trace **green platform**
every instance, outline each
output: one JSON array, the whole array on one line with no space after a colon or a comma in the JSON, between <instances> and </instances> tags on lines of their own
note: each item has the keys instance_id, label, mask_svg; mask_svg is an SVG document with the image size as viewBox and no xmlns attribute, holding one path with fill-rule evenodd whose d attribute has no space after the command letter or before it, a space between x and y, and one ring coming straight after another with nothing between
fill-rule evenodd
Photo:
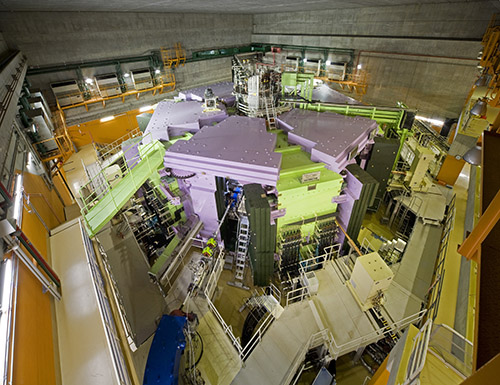
<instances>
[{"instance_id":1,"label":"green platform","mask_svg":"<svg viewBox=\"0 0 500 385\"><path fill-rule=\"evenodd\" d=\"M141 155L140 161L131 169L127 169L127 173L118 183L113 186L107 194L97 201L85 202L82 211L83 218L90 236L95 236L100 229L115 215L147 180L159 170L163 165L163 160L165 152L165 147L158 141L154 141L146 145L140 147L139 151Z\"/></svg>"}]
</instances>

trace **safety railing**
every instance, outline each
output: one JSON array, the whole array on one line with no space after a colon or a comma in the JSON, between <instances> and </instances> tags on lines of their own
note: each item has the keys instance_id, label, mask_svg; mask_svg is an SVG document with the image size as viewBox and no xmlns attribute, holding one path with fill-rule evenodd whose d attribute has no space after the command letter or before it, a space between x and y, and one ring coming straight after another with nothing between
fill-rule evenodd
<instances>
[{"instance_id":1,"label":"safety railing","mask_svg":"<svg viewBox=\"0 0 500 385\"><path fill-rule=\"evenodd\" d=\"M224 333L228 336L232 344L236 350L238 355L241 360L241 355L242 349L240 339L235 337L231 326L226 323L211 300L207 297L206 299L210 309L220 324L222 328Z\"/></svg>"},{"instance_id":2,"label":"safety railing","mask_svg":"<svg viewBox=\"0 0 500 385\"><path fill-rule=\"evenodd\" d=\"M120 340L116 328L115 321L113 317L108 298L106 294L104 281L98 265L92 242L80 220L79 222L80 226L82 239L85 247L85 253L87 258L87 262L89 266L99 311L100 312L106 337L110 352L116 378L119 384L124 385L132 384L127 367L122 349L119 342Z\"/></svg>"},{"instance_id":3,"label":"safety railing","mask_svg":"<svg viewBox=\"0 0 500 385\"><path fill-rule=\"evenodd\" d=\"M423 310L393 323L378 329L356 339L352 340L340 345L336 343L335 339L331 333L330 334L331 339L329 349L333 359L336 359L340 356L356 350L361 347L366 346L379 340L386 336L388 336L392 333L397 333L411 324L418 324L427 311L426 309Z\"/></svg>"},{"instance_id":4,"label":"safety railing","mask_svg":"<svg viewBox=\"0 0 500 385\"><path fill-rule=\"evenodd\" d=\"M172 288L176 277L176 273L180 267L185 268L185 257L199 232L203 226L203 222L199 221L197 217L191 217L186 224L190 226L190 230L181 242L179 246L174 249L175 256L170 255L170 263L163 273L159 272L156 277L161 285L164 285L169 290Z\"/></svg>"},{"instance_id":5,"label":"safety railing","mask_svg":"<svg viewBox=\"0 0 500 385\"><path fill-rule=\"evenodd\" d=\"M151 173L157 169L150 163L148 156L157 150L155 142L151 142L143 146L143 150L136 154L136 148L129 148L118 157L115 162L104 168L94 176L84 185L80 188L79 193L82 200L82 215L86 215L102 198L112 191L112 189L117 182L129 175L134 167L138 165L141 161L145 160L148 167L146 172ZM135 183L134 178L132 178L132 182L138 191L142 184ZM118 165L119 169L110 170L114 165ZM99 192L95 192L95 186L100 186ZM118 205L115 204L115 209L119 209ZM114 175L110 181L110 175ZM108 169L111 173L107 172Z\"/></svg>"},{"instance_id":6,"label":"safety railing","mask_svg":"<svg viewBox=\"0 0 500 385\"><path fill-rule=\"evenodd\" d=\"M333 112L348 116L357 116L366 117L375 120L380 126L387 126L385 130L386 134L390 132L387 128L391 128L398 132L402 132L400 127L404 114L405 110L401 108L364 106L362 105L351 105L328 103L299 103L300 108L306 109L319 112Z\"/></svg>"},{"instance_id":7,"label":"safety railing","mask_svg":"<svg viewBox=\"0 0 500 385\"><path fill-rule=\"evenodd\" d=\"M169 68L176 67L180 65L184 65L186 58L186 53L184 49L180 43L176 43L173 48L169 48L161 47L160 51L163 63L165 68Z\"/></svg>"},{"instance_id":8,"label":"safety railing","mask_svg":"<svg viewBox=\"0 0 500 385\"><path fill-rule=\"evenodd\" d=\"M338 257L340 250L340 244L336 244L329 246L325 247L326 253L320 256L310 258L299 262L300 266L299 269L300 277L304 278L306 272L311 271L317 270L324 269L327 262ZM311 296L308 286L303 286L286 292L285 302L285 306L288 306L293 303L299 302Z\"/></svg>"},{"instance_id":9,"label":"safety railing","mask_svg":"<svg viewBox=\"0 0 500 385\"><path fill-rule=\"evenodd\" d=\"M287 292L286 295L286 301L285 306L288 306L293 303L299 302L309 297L310 297L310 292L308 286L304 286Z\"/></svg>"},{"instance_id":10,"label":"safety railing","mask_svg":"<svg viewBox=\"0 0 500 385\"><path fill-rule=\"evenodd\" d=\"M73 147L71 142L69 138L65 135L59 135L54 137L37 142L33 143L33 147L37 152L40 159L45 162L59 158L62 161L66 161L73 152ZM44 151L43 147L48 146L52 147L52 150Z\"/></svg>"},{"instance_id":11,"label":"safety railing","mask_svg":"<svg viewBox=\"0 0 500 385\"><path fill-rule=\"evenodd\" d=\"M314 74L315 78L328 82L339 84L343 89L346 88L351 91L355 91L361 95L365 94L369 79L368 73L364 70L356 69L352 72L347 74L343 71L342 75L338 76L339 73L330 69L323 69L319 63L314 69L314 66L300 66L288 64L283 64L281 68L281 72L293 72Z\"/></svg>"},{"instance_id":12,"label":"safety railing","mask_svg":"<svg viewBox=\"0 0 500 385\"><path fill-rule=\"evenodd\" d=\"M157 77L139 81L136 81L133 85L123 84L119 86L121 92L116 92L117 86L103 87L99 88L93 87L87 90L70 93L64 95L65 102L62 107L57 99L56 100L58 109L63 110L84 106L87 110L89 104L100 103L105 107L106 101L119 98L124 102L126 97L132 95L139 96L139 94L147 92L159 93L175 91L176 83L174 73L169 73L158 75Z\"/></svg>"},{"instance_id":13,"label":"safety railing","mask_svg":"<svg viewBox=\"0 0 500 385\"><path fill-rule=\"evenodd\" d=\"M220 324L224 332L229 338L232 344L236 350L239 357L244 362L262 339L265 333L274 320L273 314L269 311L264 319L260 322L260 326L254 333L252 337L245 346L242 346L240 338L235 336L231 325L228 325L220 314L210 298L209 285L207 285L204 292L208 304L210 309ZM262 289L262 295L269 293L276 301L278 305L280 303L281 293L272 283L270 286ZM220 259L222 268L223 266L224 258L223 255Z\"/></svg>"},{"instance_id":14,"label":"safety railing","mask_svg":"<svg viewBox=\"0 0 500 385\"><path fill-rule=\"evenodd\" d=\"M443 231L441 238L439 249L434 276L434 280L429 289L427 294L428 312L427 317L435 320L438 311L445 271L445 261L451 232L453 228L455 216L455 209L456 195L454 195L448 206Z\"/></svg>"},{"instance_id":15,"label":"safety railing","mask_svg":"<svg viewBox=\"0 0 500 385\"><path fill-rule=\"evenodd\" d=\"M108 257L101 243L96 239L97 243L99 252L101 256L102 263L104 268L102 273L107 278L104 280L108 282L112 297L118 310L118 315L128 343L132 351L136 351L137 347L135 343L135 335L132 330L131 324L127 317L122 297L120 294L117 283L113 275L112 270L109 264Z\"/></svg>"},{"instance_id":16,"label":"safety railing","mask_svg":"<svg viewBox=\"0 0 500 385\"><path fill-rule=\"evenodd\" d=\"M131 139L140 137L142 135L142 131L141 131L138 126L123 136L108 144L102 144L93 142L94 149L98 155L98 161L101 163L108 158L122 150L121 145L124 142Z\"/></svg>"},{"instance_id":17,"label":"safety railing","mask_svg":"<svg viewBox=\"0 0 500 385\"><path fill-rule=\"evenodd\" d=\"M311 349L319 346L324 344L329 345L330 343L330 334L327 328L316 333L312 334L308 340L297 353L294 358L290 367L280 383L280 385L284 385L295 384L298 380L304 366L304 362L307 352Z\"/></svg>"},{"instance_id":18,"label":"safety railing","mask_svg":"<svg viewBox=\"0 0 500 385\"><path fill-rule=\"evenodd\" d=\"M360 247L362 254L367 254L376 250L374 247L366 237L364 237Z\"/></svg>"},{"instance_id":19,"label":"safety railing","mask_svg":"<svg viewBox=\"0 0 500 385\"><path fill-rule=\"evenodd\" d=\"M218 281L224 265L224 258L225 254L221 248L216 258L213 266L212 271L208 277L205 289L204 291L207 298L212 298L213 295L217 286Z\"/></svg>"},{"instance_id":20,"label":"safety railing","mask_svg":"<svg viewBox=\"0 0 500 385\"><path fill-rule=\"evenodd\" d=\"M266 317L261 323L259 327L250 340L243 348L239 357L244 361L246 360L253 350L261 341L263 336L270 326L274 320L273 314L269 313Z\"/></svg>"},{"instance_id":21,"label":"safety railing","mask_svg":"<svg viewBox=\"0 0 500 385\"><path fill-rule=\"evenodd\" d=\"M432 320L428 320L421 329L413 339L413 343L411 351L407 370L403 385L419 384L418 378L425 364L425 363L430 336L432 325Z\"/></svg>"},{"instance_id":22,"label":"safety railing","mask_svg":"<svg viewBox=\"0 0 500 385\"><path fill-rule=\"evenodd\" d=\"M432 330L429 346L429 350L432 354L436 355L446 362L451 367L455 369L464 379L472 374L473 366L473 344L463 336L447 325L443 324L434 324Z\"/></svg>"}]
</instances>

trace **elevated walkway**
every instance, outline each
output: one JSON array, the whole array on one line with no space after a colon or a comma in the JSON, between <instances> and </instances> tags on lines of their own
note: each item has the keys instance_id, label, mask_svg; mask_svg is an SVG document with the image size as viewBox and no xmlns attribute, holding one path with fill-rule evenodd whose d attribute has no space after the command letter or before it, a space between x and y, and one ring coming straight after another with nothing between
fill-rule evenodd
<instances>
[{"instance_id":1,"label":"elevated walkway","mask_svg":"<svg viewBox=\"0 0 500 385\"><path fill-rule=\"evenodd\" d=\"M80 194L83 199L82 215L86 226L90 236L94 236L125 204L142 185L163 166L163 159L165 152L165 147L158 141L153 141L143 146L139 147L139 154L132 159L130 159L124 155L122 163L119 170L113 175L114 180L110 181L110 175L104 169L84 186L81 189ZM94 179L98 177L105 182L104 193L89 192L88 186L93 186ZM116 179L121 179L117 182L116 183Z\"/></svg>"}]
</instances>

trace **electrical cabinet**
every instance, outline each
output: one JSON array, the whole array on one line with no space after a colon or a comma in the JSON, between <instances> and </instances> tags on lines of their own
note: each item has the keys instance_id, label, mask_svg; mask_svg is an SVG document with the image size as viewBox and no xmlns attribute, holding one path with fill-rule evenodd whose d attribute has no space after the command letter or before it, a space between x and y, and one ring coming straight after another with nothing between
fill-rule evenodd
<instances>
[{"instance_id":1,"label":"electrical cabinet","mask_svg":"<svg viewBox=\"0 0 500 385\"><path fill-rule=\"evenodd\" d=\"M386 291L391 284L394 274L376 251L357 258L351 276L349 283L357 299L365 310L374 306L374 298L380 297L382 293Z\"/></svg>"}]
</instances>

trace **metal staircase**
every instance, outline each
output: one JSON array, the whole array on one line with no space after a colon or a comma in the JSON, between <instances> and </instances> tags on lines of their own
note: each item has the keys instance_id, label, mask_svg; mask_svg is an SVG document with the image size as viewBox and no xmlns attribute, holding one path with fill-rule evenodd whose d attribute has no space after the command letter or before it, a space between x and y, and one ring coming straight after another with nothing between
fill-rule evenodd
<instances>
[{"instance_id":1,"label":"metal staircase","mask_svg":"<svg viewBox=\"0 0 500 385\"><path fill-rule=\"evenodd\" d=\"M93 237L128 201L146 181L150 177L158 172L163 165L163 159L165 152L165 147L157 140L139 147L139 153L133 159L128 159L122 153L119 171L119 177L109 181L108 171L114 164L104 169L97 174L85 185L80 188L80 195L82 202L81 213L90 236ZM92 191L96 186L100 186L98 191Z\"/></svg>"},{"instance_id":2,"label":"metal staircase","mask_svg":"<svg viewBox=\"0 0 500 385\"><path fill-rule=\"evenodd\" d=\"M180 65L184 65L186 58L186 53L180 42L175 44L173 48L160 47L160 51L163 63L165 69L169 69L178 67Z\"/></svg>"}]
</instances>

